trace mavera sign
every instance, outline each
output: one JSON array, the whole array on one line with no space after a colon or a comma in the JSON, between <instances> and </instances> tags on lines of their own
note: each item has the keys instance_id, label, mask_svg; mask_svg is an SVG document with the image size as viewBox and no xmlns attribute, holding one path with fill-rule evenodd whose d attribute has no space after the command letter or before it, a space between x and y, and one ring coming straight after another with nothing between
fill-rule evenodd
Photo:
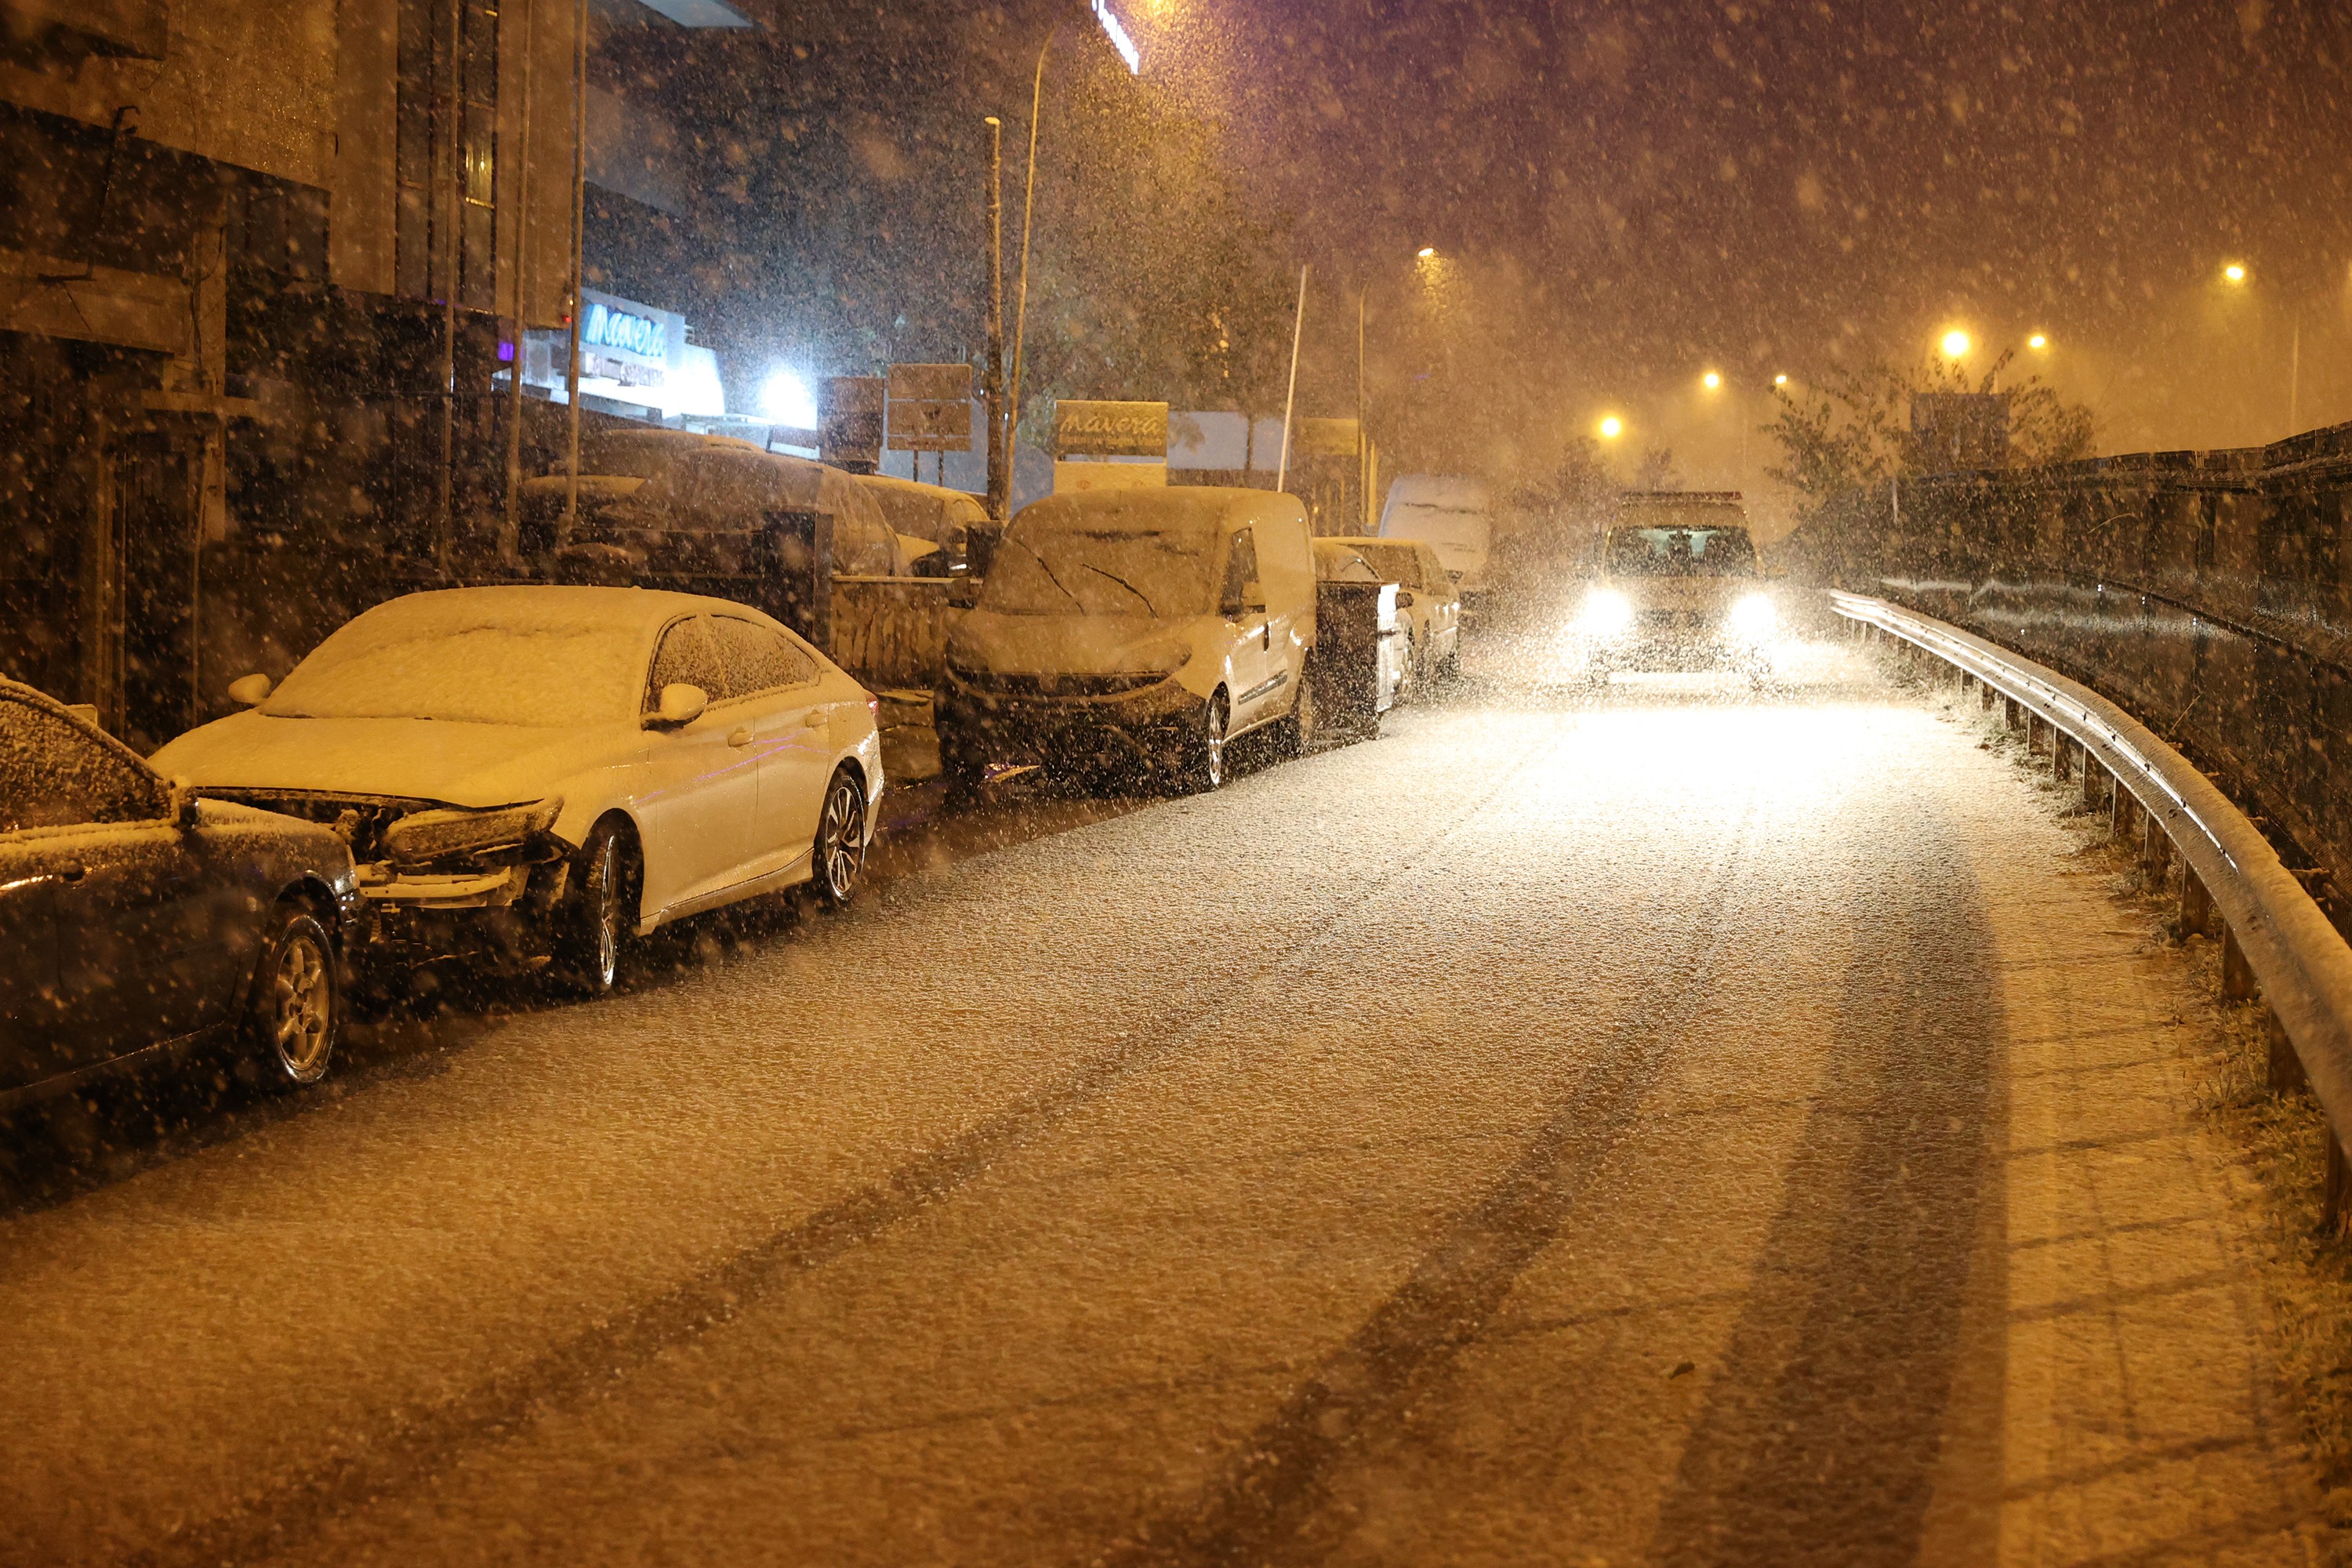
<instances>
[{"instance_id":1,"label":"mavera sign","mask_svg":"<svg viewBox=\"0 0 2352 1568\"><path fill-rule=\"evenodd\" d=\"M582 321L583 344L615 349L652 360L667 359L667 324L656 317L638 314L591 300Z\"/></svg>"},{"instance_id":2,"label":"mavera sign","mask_svg":"<svg viewBox=\"0 0 2352 1568\"><path fill-rule=\"evenodd\" d=\"M1097 457L1165 457L1167 453L1169 405L1164 402L1121 402L1064 400L1057 402L1054 447L1056 457L1073 454Z\"/></svg>"}]
</instances>

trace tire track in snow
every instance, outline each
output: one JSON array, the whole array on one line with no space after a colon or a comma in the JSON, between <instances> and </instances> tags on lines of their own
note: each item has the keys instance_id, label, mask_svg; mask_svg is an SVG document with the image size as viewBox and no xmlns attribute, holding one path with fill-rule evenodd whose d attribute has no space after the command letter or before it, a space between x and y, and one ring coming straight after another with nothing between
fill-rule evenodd
<instances>
[{"instance_id":1,"label":"tire track in snow","mask_svg":"<svg viewBox=\"0 0 2352 1568\"><path fill-rule=\"evenodd\" d=\"M1022 1099L764 1240L741 1249L625 1311L604 1318L530 1360L427 1410L391 1412L352 1436L349 1447L257 1489L219 1513L188 1523L123 1560L138 1568L180 1568L251 1561L295 1552L328 1521L381 1498L425 1485L466 1454L527 1428L544 1414L594 1397L667 1350L729 1323L755 1302L854 1251L941 1202L1217 1023L1266 978L1298 965L1322 942L1364 919L1374 901L1407 879L1517 788L1522 773L1577 739L1573 724L1557 727L1494 773L1490 787L1409 855L1325 898L1301 934L1239 975L1205 976L1133 1037L1052 1088Z\"/></svg>"},{"instance_id":2,"label":"tire track in snow","mask_svg":"<svg viewBox=\"0 0 2352 1568\"><path fill-rule=\"evenodd\" d=\"M1741 867L1757 810L1752 794L1701 891L1680 914L1694 960L1635 1000L1510 1168L1425 1251L1408 1277L1284 1405L1243 1443L1223 1477L1187 1510L1149 1522L1098 1560L1116 1568L1149 1568L1158 1564L1312 1563L1339 1544L1351 1522L1328 1509L1329 1476L1479 1338L1526 1268L1557 1240L1590 1181L1629 1127L1689 1019L1711 991L1713 973L1732 927L1725 897Z\"/></svg>"}]
</instances>

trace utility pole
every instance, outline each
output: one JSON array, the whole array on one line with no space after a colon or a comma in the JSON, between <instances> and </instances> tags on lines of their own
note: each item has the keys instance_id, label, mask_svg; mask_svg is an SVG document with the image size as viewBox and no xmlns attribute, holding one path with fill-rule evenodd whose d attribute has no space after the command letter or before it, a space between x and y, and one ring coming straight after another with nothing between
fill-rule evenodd
<instances>
[{"instance_id":1,"label":"utility pole","mask_svg":"<svg viewBox=\"0 0 2352 1568\"><path fill-rule=\"evenodd\" d=\"M562 531L566 535L577 522L581 426L579 398L582 321L584 286L584 209L588 0L578 0L575 16L575 53L573 88L572 254L569 294L569 353L566 374L568 424L565 501Z\"/></svg>"},{"instance_id":2,"label":"utility pole","mask_svg":"<svg viewBox=\"0 0 2352 1568\"><path fill-rule=\"evenodd\" d=\"M446 572L448 568L456 525L454 508L456 298L460 254L457 234L463 210L462 183L465 174L460 146L464 112L462 0L449 0L448 16L447 92L441 100L445 115L439 150L443 164L438 204L444 222L442 243L443 331L440 374L442 463L439 489L439 521L435 542L436 567Z\"/></svg>"},{"instance_id":3,"label":"utility pole","mask_svg":"<svg viewBox=\"0 0 2352 1568\"><path fill-rule=\"evenodd\" d=\"M527 354L527 274L530 230L529 196L532 146L533 0L520 0L519 29L521 36L523 57L520 88L520 148L514 184L515 238L512 279L512 360L510 363L506 439L506 493L505 518L499 543L501 560L510 565L518 562L520 551L520 505L522 468L523 381Z\"/></svg>"},{"instance_id":4,"label":"utility pole","mask_svg":"<svg viewBox=\"0 0 2352 1568\"><path fill-rule=\"evenodd\" d=\"M1358 372L1356 381L1356 420L1360 529L1368 532L1370 526L1370 501L1368 435L1366 427L1365 359L1365 326L1368 289L1360 286L1358 335Z\"/></svg>"},{"instance_id":5,"label":"utility pole","mask_svg":"<svg viewBox=\"0 0 2352 1568\"><path fill-rule=\"evenodd\" d=\"M1008 519L1011 468L1005 405L1003 288L1001 118L992 115L984 118L990 135L988 200L990 273L984 395L988 436L987 457L987 510L992 520L1002 523Z\"/></svg>"},{"instance_id":6,"label":"utility pole","mask_svg":"<svg viewBox=\"0 0 2352 1568\"><path fill-rule=\"evenodd\" d=\"M1043 77L1051 44L1060 24L1056 23L1040 47L1033 84L1023 230L1017 295L1012 379L1006 447L1008 482L1017 451L1017 425L1021 416L1026 304Z\"/></svg>"},{"instance_id":7,"label":"utility pole","mask_svg":"<svg viewBox=\"0 0 2352 1568\"><path fill-rule=\"evenodd\" d=\"M1296 383L1309 268L1303 264L1294 328L1294 338L1286 397L1281 447L1278 461L1276 492L1284 491L1286 484L1287 459L1291 450Z\"/></svg>"},{"instance_id":8,"label":"utility pole","mask_svg":"<svg viewBox=\"0 0 2352 1568\"><path fill-rule=\"evenodd\" d=\"M2298 305L2294 317L2290 367L2288 426L2288 434L2299 433L2299 378L2300 312Z\"/></svg>"}]
</instances>

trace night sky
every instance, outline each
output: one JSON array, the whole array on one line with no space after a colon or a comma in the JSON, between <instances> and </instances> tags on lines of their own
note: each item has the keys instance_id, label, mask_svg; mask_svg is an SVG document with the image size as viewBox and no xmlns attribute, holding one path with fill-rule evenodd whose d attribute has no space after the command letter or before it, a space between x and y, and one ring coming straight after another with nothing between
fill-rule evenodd
<instances>
[{"instance_id":1,"label":"night sky","mask_svg":"<svg viewBox=\"0 0 2352 1568\"><path fill-rule=\"evenodd\" d=\"M2252 442L2303 426L2352 418L2352 237L2346 80L2352 30L2343 7L2316 5L1759 3L1510 4L1503 0L1128 0L1150 74L1227 122L1260 198L1294 216L1297 244L1331 284L1370 288L1376 402L1477 395L1484 413L1443 455L1524 466L1609 406L1625 412L1639 436L1674 444L1692 483L1734 477L1738 423L1696 396L1699 372L1716 367L1753 397L1776 372L1804 377L1837 362L1922 359L1949 325L1968 328L1984 361L2004 345L2097 415L2103 450ZM1353 351L1353 314L1334 287L1316 298L1323 383ZM2250 268L2244 286L2221 281L2230 260ZM2051 337L2044 356L2021 348L2035 330ZM1752 440L1748 480L1770 452Z\"/></svg>"}]
</instances>

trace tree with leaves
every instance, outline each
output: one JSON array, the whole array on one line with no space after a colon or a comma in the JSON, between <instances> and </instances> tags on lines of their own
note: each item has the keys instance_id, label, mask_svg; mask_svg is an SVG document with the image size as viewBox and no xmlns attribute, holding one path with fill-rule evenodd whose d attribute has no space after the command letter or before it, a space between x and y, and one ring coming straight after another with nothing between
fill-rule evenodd
<instances>
[{"instance_id":1,"label":"tree with leaves","mask_svg":"<svg viewBox=\"0 0 2352 1568\"><path fill-rule=\"evenodd\" d=\"M1799 493L1799 517L1810 522L1837 496L1937 468L1912 430L1911 400L1921 394L1995 394L1996 381L2011 358L2005 353L1975 384L1958 366L1939 361L1904 370L1881 362L1859 370L1838 370L1820 384L1797 391L1776 388L1777 416L1764 428L1782 447L1785 464L1766 469L1769 476ZM1997 394L2007 400L2009 437L2006 468L2029 468L2072 460L2090 454L2095 424L2089 408L2066 402L2035 376Z\"/></svg>"}]
</instances>

